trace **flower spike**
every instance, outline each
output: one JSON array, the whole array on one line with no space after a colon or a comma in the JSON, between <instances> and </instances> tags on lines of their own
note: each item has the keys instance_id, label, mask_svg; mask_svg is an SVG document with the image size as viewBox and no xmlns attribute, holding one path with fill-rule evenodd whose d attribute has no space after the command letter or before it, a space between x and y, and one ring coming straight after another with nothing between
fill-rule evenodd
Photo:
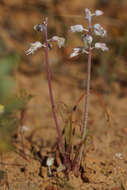
<instances>
[{"instance_id":1,"label":"flower spike","mask_svg":"<svg viewBox=\"0 0 127 190\"><path fill-rule=\"evenodd\" d=\"M99 49L103 51L108 51L109 49L106 45L105 43L100 43L98 42L96 43L92 46L94 40L93 39L93 33L98 36L103 37L105 37L107 33L105 29L99 24L94 24L94 27L92 24L92 20L93 16L99 16L103 15L103 11L99 10L95 10L95 11L93 14L87 7L85 10L85 18L87 19L88 23L88 29L83 29L85 28L81 25L76 25L71 27L71 31L74 32L84 32L86 33L82 35L82 40L84 44L84 47L80 47L74 48L72 53L70 54L70 58L72 58L79 55L83 53L86 53L88 56L88 62L87 73L86 92L85 101L85 105L84 110L85 108L84 114L82 126L82 142L85 142L87 127L88 118L89 106L90 86L91 76L92 52L92 50L95 49ZM83 151L84 149L83 144L80 148L79 153L78 151L79 155L77 158L73 167L77 174L79 171L79 170L83 156Z\"/></svg>"}]
</instances>

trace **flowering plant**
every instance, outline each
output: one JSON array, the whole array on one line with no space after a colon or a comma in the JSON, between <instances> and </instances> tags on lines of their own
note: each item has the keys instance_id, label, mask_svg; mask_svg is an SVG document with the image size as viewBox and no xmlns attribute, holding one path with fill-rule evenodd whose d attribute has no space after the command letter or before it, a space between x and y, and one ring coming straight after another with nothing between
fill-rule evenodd
<instances>
[{"instance_id":1,"label":"flowering plant","mask_svg":"<svg viewBox=\"0 0 127 190\"><path fill-rule=\"evenodd\" d=\"M41 43L40 41L36 41L36 42L30 44L30 45L29 49L25 51L26 55L34 54L35 52L36 51L41 48L44 47L42 48L46 48L46 43ZM51 42L56 42L59 48L64 47L65 45L65 39L62 37L54 36L50 39L47 39L48 44L48 48L51 49L53 45L52 44ZM43 24L37 24L34 26L34 30L40 32L44 32L46 27L44 26L46 26L45 23Z\"/></svg>"},{"instance_id":2,"label":"flowering plant","mask_svg":"<svg viewBox=\"0 0 127 190\"><path fill-rule=\"evenodd\" d=\"M85 102L85 108L83 121L82 128L82 145L80 146L79 155L75 163L74 170L77 172L80 166L82 160L83 150L83 146L86 136L86 132L88 116L89 101L90 87L91 69L91 64L92 50L95 49L99 49L103 51L108 51L108 48L105 43L95 42L97 43L93 44L93 35L96 35L102 37L102 38L106 36L107 32L106 31L99 23L92 25L92 20L93 16L99 16L103 15L103 11L99 10L96 10L93 14L87 7L85 10L85 17L88 21L88 29L83 27L82 25L75 25L70 27L70 31L74 33L75 32L84 32L86 33L82 35L83 47L78 47L73 49L73 51L70 55L70 58L77 56L81 54L87 54L88 58L88 62L87 81L86 93Z\"/></svg>"},{"instance_id":3,"label":"flowering plant","mask_svg":"<svg viewBox=\"0 0 127 190\"><path fill-rule=\"evenodd\" d=\"M44 47L45 49L45 54L46 70L48 82L49 92L50 99L52 110L54 121L56 126L56 130L58 135L58 144L60 151L61 152L64 159L64 164L66 167L70 164L68 164L68 160L65 151L65 149L62 137L62 133L59 125L58 122L56 111L56 109L54 99L52 87L51 78L51 74L49 64L48 52L52 47L53 46L51 42L57 42L57 44L59 48L64 47L65 43L65 39L61 37L55 36L54 36L50 39L48 39L48 28L47 30L48 23L48 19L47 17L43 23L44 24L38 24L34 26L34 30L39 31L37 32L42 32L44 33L45 41L44 43L38 42L38 41L34 43L31 44L29 49L26 52L25 50L26 55L28 55L32 54L37 50L40 48Z\"/></svg>"},{"instance_id":4,"label":"flowering plant","mask_svg":"<svg viewBox=\"0 0 127 190\"><path fill-rule=\"evenodd\" d=\"M70 31L74 33L75 32L84 32L86 33L82 35L82 40L84 44L84 47L80 47L74 48L72 53L70 54L70 58L71 58L80 54L84 53L88 54L88 49L92 50L93 49L101 49L103 51L108 51L108 48L105 43L102 43L98 42L93 45L95 46L92 46L93 38L93 34L94 34L101 37L105 37L107 34L106 30L99 24L98 23L93 26L92 25L92 17L95 16L99 16L103 15L103 12L101 10L97 10L93 13L92 14L90 10L86 8L85 11L85 17L88 21L89 27L88 29L83 27L84 26L77 24L79 25L75 25L70 27ZM92 35L92 31L93 29L93 33Z\"/></svg>"},{"instance_id":5,"label":"flowering plant","mask_svg":"<svg viewBox=\"0 0 127 190\"><path fill-rule=\"evenodd\" d=\"M59 48L60 48L64 47L65 43L65 39L63 37L53 36L52 38L48 39L48 32L47 28L48 24L48 20L47 17L43 23L44 24L38 24L34 26L34 30L45 33L44 34L45 40L44 44L38 41L31 43L29 48L26 52L26 56L32 54L37 50L41 48L45 48L45 54L46 70L48 82L49 89L49 93L51 104L54 121L56 126L56 130L58 135L58 147L60 151L59 154L61 154L63 159L64 167L62 165L62 169L63 168L67 171L73 170L76 175L78 173L81 164L83 152L83 145L85 140L88 115L89 100L90 88L91 66L91 58L93 49L99 49L103 51L108 51L108 48L105 43L96 42L94 45L93 40L93 35L96 35L102 37L102 38L106 36L107 32L106 31L100 24L96 24L92 25L92 20L93 16L100 16L104 13L100 10L96 10L93 14L89 9L85 8L85 17L88 21L89 27L88 25L88 29L79 24L70 27L70 31L74 33L74 32L78 32L83 33L82 35L83 47L78 47L74 48L72 53L70 54L70 58L72 58L81 54L87 54L88 58L88 68L87 81L87 85L85 103L85 109L83 122L82 127L82 138L81 142L78 146L77 144L77 148L78 154L75 150L75 156L72 156L71 153L74 152L72 142L73 131L72 124L72 114L70 114L69 119L70 126L66 129L68 134L66 135L64 143L63 140L62 133L59 125L58 122L56 111L53 94L51 79L51 76L49 64L48 52L53 46L53 42L56 42ZM51 174L51 166L54 160L55 159L51 158L47 160L47 165L49 169L49 173ZM73 112L75 110L75 106L74 108Z\"/></svg>"}]
</instances>

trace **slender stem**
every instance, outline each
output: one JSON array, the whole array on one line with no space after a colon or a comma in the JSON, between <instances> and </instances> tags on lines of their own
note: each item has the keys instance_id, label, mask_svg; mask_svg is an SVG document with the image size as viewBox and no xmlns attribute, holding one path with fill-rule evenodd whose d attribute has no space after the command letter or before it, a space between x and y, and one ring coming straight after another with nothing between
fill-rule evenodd
<instances>
[{"instance_id":1,"label":"slender stem","mask_svg":"<svg viewBox=\"0 0 127 190\"><path fill-rule=\"evenodd\" d=\"M87 76L87 87L86 91L85 104L85 110L83 124L82 139L83 141L85 139L86 135L86 129L87 125L88 115L89 101L90 89L90 85L91 71L91 50L89 47L88 60L88 69L87 73L88 71Z\"/></svg>"},{"instance_id":2,"label":"slender stem","mask_svg":"<svg viewBox=\"0 0 127 190\"><path fill-rule=\"evenodd\" d=\"M88 56L88 64L87 79L87 87L86 91L85 104L85 110L83 122L83 126L82 137L82 142L84 142L86 136L86 132L88 117L89 102L90 89L90 85L91 73L91 50L89 47ZM81 147L80 153L79 156L79 165L80 165L82 157L84 146L83 147L84 143Z\"/></svg>"},{"instance_id":3,"label":"slender stem","mask_svg":"<svg viewBox=\"0 0 127 190\"><path fill-rule=\"evenodd\" d=\"M88 116L89 100L90 90L90 86L91 70L91 47L89 47L88 52L88 63L87 78L87 85L86 89L85 104L85 109L83 123L82 138L81 146L79 150L79 155L74 162L74 165L73 170L77 176L78 174L80 165L81 165L82 158L84 147L84 142L86 135L86 131Z\"/></svg>"},{"instance_id":4,"label":"slender stem","mask_svg":"<svg viewBox=\"0 0 127 190\"><path fill-rule=\"evenodd\" d=\"M48 21L46 18L44 32L45 38L45 42L46 46L45 51L46 67L47 77L48 81L49 91L50 98L52 109L53 116L56 127L57 132L59 140L60 148L61 148L64 159L65 165L67 160L66 158L65 151L65 150L62 138L62 134L59 126L56 112L54 100L52 88L51 78L51 74L49 65L48 54L48 36L47 27Z\"/></svg>"},{"instance_id":5,"label":"slender stem","mask_svg":"<svg viewBox=\"0 0 127 190\"><path fill-rule=\"evenodd\" d=\"M83 154L84 147L84 143L86 135L86 132L88 117L89 101L90 89L91 71L91 59L92 55L91 50L91 45L89 45L88 52L88 62L87 77L87 84L86 89L85 104L85 109L83 122L82 137L82 143L81 148L79 154L79 158L78 167L80 166ZM92 24L91 23L91 17L89 20L89 29L88 34L91 35Z\"/></svg>"}]
</instances>

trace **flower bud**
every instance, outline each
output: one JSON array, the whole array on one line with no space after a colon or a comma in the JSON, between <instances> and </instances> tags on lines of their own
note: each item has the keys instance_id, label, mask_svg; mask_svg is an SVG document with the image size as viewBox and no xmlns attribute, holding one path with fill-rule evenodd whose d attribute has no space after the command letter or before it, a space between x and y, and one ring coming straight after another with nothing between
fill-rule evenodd
<instances>
[{"instance_id":1,"label":"flower bud","mask_svg":"<svg viewBox=\"0 0 127 190\"><path fill-rule=\"evenodd\" d=\"M85 18L90 21L92 16L91 12L87 7L85 10L85 16L86 14Z\"/></svg>"},{"instance_id":2,"label":"flower bud","mask_svg":"<svg viewBox=\"0 0 127 190\"><path fill-rule=\"evenodd\" d=\"M40 24L36 24L34 27L34 30L40 32L42 32L44 28L44 25Z\"/></svg>"},{"instance_id":3,"label":"flower bud","mask_svg":"<svg viewBox=\"0 0 127 190\"><path fill-rule=\"evenodd\" d=\"M83 34L82 39L85 45L85 48L89 48L89 47L91 44L93 40L92 36L87 34L88 35L84 35Z\"/></svg>"}]
</instances>

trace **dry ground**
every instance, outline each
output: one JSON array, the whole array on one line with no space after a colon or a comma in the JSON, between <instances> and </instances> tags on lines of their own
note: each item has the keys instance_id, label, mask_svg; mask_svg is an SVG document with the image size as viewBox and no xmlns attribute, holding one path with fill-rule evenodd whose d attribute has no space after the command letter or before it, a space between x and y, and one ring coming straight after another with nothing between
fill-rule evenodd
<instances>
[{"instance_id":1,"label":"dry ground","mask_svg":"<svg viewBox=\"0 0 127 190\"><path fill-rule=\"evenodd\" d=\"M75 3L71 1L60 2L55 5L49 1L45 4L38 0L36 3L32 1L26 4L23 0L18 2L6 0L7 1L1 1L0 5L1 15L0 19L1 25L1 37L5 44L7 51L18 51L22 57L19 69L15 74L17 85L17 89L21 88L34 95L33 99L29 102L25 118L24 125L28 126L29 131L25 133L25 150L28 160L25 160L19 153L9 152L3 155L2 160L5 164L0 165L0 171L5 173L1 175L0 190L6 189L11 190L67 190L71 189L92 190L122 190L127 189L127 123L127 99L126 95L127 91L126 55L123 51L123 56L118 57L114 54L115 50L112 49L109 57L113 55L120 64L114 67L114 61L106 57L106 55L95 56L92 64L96 63L92 72L94 76L92 80L92 91L90 99L90 106L88 128L88 132L90 139L86 145L85 154L83 162L84 173L82 174L82 178L73 176L71 173L68 180L63 173L56 173L54 177L48 177L47 172L47 168L44 163L44 159L51 150L56 138L56 133L49 102L48 89L44 66L44 56L39 52L31 58L24 57L24 49L28 47L28 43L40 39L32 30L33 25L41 21L43 10L46 10L50 18L56 14L64 15L64 19L61 17L50 21L50 26L53 34L57 32L62 35L64 34L64 29L73 23L82 22L82 18L78 18L69 20L70 11L75 15L79 14L83 6L85 9L84 1L75 1ZM82 57L80 63L78 58L72 61L67 58L72 47L79 43L77 38L74 42L73 38L68 41L69 48L64 50L53 50L50 54L50 61L52 69L52 77L56 104L58 108L58 112L63 111L63 103L68 106L68 110L65 111L64 116L66 118L69 111L84 91L86 75L86 69L87 59ZM120 6L114 1L109 5L101 6L109 17L104 17L100 22L104 19L106 28L112 32L108 40L111 46L113 43L110 38L118 35L119 40L116 44L121 42L123 34L117 27L118 21L125 30L123 23L126 24L127 20L125 7L127 6L126 3ZM83 101L79 104L79 109L75 116L75 120L81 121L81 115L83 108ZM97 7L96 1L85 1L88 7ZM102 72L104 64L108 64L108 70ZM59 114L59 121L62 128L63 122ZM21 149L21 143L17 141L17 148ZM65 28L61 22L68 22ZM117 76L114 80L111 76L115 73ZM100 66L101 70L100 74L96 74ZM111 28L111 22L114 21L114 27ZM95 92L99 93L99 101L98 97ZM52 29L57 25L56 29ZM65 58L62 57L64 53ZM110 20L111 15L112 21Z\"/></svg>"}]
</instances>

